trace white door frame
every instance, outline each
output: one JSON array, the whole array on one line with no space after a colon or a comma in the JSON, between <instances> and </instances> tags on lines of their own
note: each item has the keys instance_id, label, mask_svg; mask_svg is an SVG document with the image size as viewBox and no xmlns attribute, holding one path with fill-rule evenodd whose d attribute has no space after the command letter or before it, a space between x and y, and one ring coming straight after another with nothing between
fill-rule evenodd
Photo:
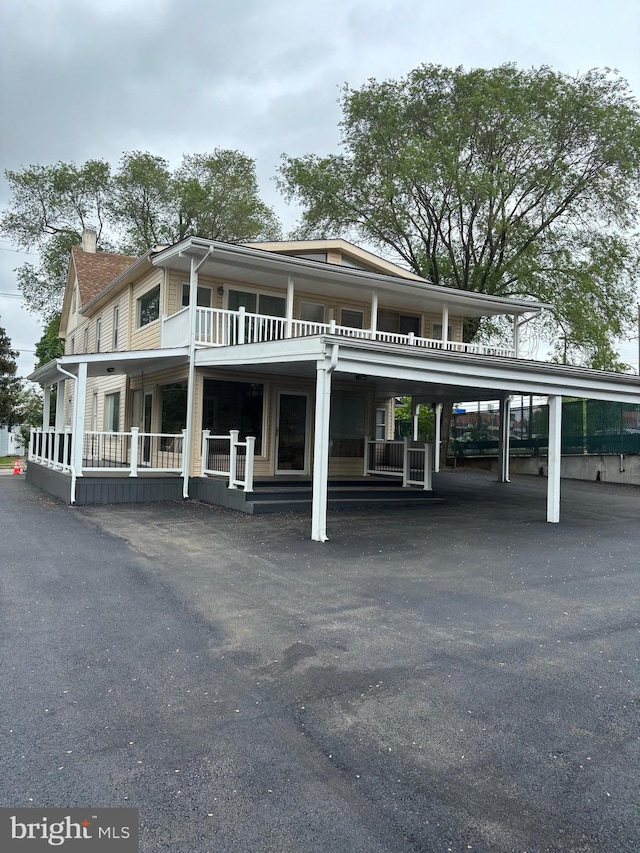
<instances>
[{"instance_id":1,"label":"white door frame","mask_svg":"<svg viewBox=\"0 0 640 853\"><path fill-rule=\"evenodd\" d=\"M308 476L309 472L310 448L310 392L306 391L295 391L283 389L277 392L276 424L275 443L274 468L276 475ZM305 428L304 470L280 469L278 467L280 426L281 399L282 395L306 397Z\"/></svg>"}]
</instances>

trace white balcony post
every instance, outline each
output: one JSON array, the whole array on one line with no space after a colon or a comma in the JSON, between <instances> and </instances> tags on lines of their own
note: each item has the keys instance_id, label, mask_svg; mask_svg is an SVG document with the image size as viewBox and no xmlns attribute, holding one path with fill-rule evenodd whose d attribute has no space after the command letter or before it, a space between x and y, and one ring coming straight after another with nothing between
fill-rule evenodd
<instances>
[{"instance_id":1,"label":"white balcony post","mask_svg":"<svg viewBox=\"0 0 640 853\"><path fill-rule=\"evenodd\" d=\"M285 338L292 338L293 322L294 294L294 283L293 278L289 275L287 282L286 307L286 315Z\"/></svg>"},{"instance_id":2,"label":"white balcony post","mask_svg":"<svg viewBox=\"0 0 640 853\"><path fill-rule=\"evenodd\" d=\"M419 423L420 403L413 403L412 399L413 417L412 421L413 423L413 441L416 442L418 441L419 431Z\"/></svg>"},{"instance_id":3,"label":"white balcony post","mask_svg":"<svg viewBox=\"0 0 640 853\"><path fill-rule=\"evenodd\" d=\"M434 423L435 428L434 433L433 471L437 473L440 471L440 459L441 437L441 429L442 409L443 407L441 403L435 404Z\"/></svg>"},{"instance_id":4,"label":"white balcony post","mask_svg":"<svg viewBox=\"0 0 640 853\"><path fill-rule=\"evenodd\" d=\"M187 467L188 463L188 458L186 458L185 449L187 446L187 442L189 433L186 428L182 430L182 464L180 475L181 476L186 477L188 482L188 471Z\"/></svg>"},{"instance_id":5,"label":"white balcony post","mask_svg":"<svg viewBox=\"0 0 640 853\"><path fill-rule=\"evenodd\" d=\"M551 395L548 399L549 411L548 454L547 512L547 521L551 523L558 523L560 518L560 484L561 462L561 433L562 411L562 397L558 395Z\"/></svg>"},{"instance_id":6,"label":"white balcony post","mask_svg":"<svg viewBox=\"0 0 640 853\"><path fill-rule=\"evenodd\" d=\"M510 408L511 398L508 396L500 400L499 449L498 447L499 482L509 482L509 472L510 438L509 434L510 420Z\"/></svg>"},{"instance_id":7,"label":"white balcony post","mask_svg":"<svg viewBox=\"0 0 640 853\"><path fill-rule=\"evenodd\" d=\"M208 442L210 435L210 430L203 430L202 436L201 457L201 470L200 477L206 477L207 462L208 456Z\"/></svg>"},{"instance_id":8,"label":"white balcony post","mask_svg":"<svg viewBox=\"0 0 640 853\"><path fill-rule=\"evenodd\" d=\"M335 334L336 332L336 323L335 319L331 318L329 325L329 333L331 334Z\"/></svg>"},{"instance_id":9,"label":"white balcony post","mask_svg":"<svg viewBox=\"0 0 640 853\"><path fill-rule=\"evenodd\" d=\"M371 332L371 336L374 340L376 337L377 328L378 310L378 295L377 291L372 291L371 308L371 322L370 326Z\"/></svg>"},{"instance_id":10,"label":"white balcony post","mask_svg":"<svg viewBox=\"0 0 640 853\"><path fill-rule=\"evenodd\" d=\"M423 489L427 491L432 491L432 478L433 462L432 458L433 456L434 444L428 442L424 444L425 459L424 457L424 482Z\"/></svg>"},{"instance_id":11,"label":"white balcony post","mask_svg":"<svg viewBox=\"0 0 640 853\"><path fill-rule=\"evenodd\" d=\"M449 314L449 308L447 304L444 304L442 311L442 341L443 349L448 349L448 336Z\"/></svg>"},{"instance_id":12,"label":"white balcony post","mask_svg":"<svg viewBox=\"0 0 640 853\"><path fill-rule=\"evenodd\" d=\"M60 467L59 458L60 439L61 435L59 431L54 428L53 456L53 467L55 468Z\"/></svg>"},{"instance_id":13,"label":"white balcony post","mask_svg":"<svg viewBox=\"0 0 640 853\"><path fill-rule=\"evenodd\" d=\"M230 451L229 489L236 489L237 448L239 434L239 430L230 430Z\"/></svg>"},{"instance_id":14,"label":"white balcony post","mask_svg":"<svg viewBox=\"0 0 640 853\"><path fill-rule=\"evenodd\" d=\"M409 439L405 436L403 443L403 487L408 487L409 475Z\"/></svg>"},{"instance_id":15,"label":"white balcony post","mask_svg":"<svg viewBox=\"0 0 640 853\"><path fill-rule=\"evenodd\" d=\"M244 306L240 306L238 312L238 331L237 329L238 344L245 344L245 310Z\"/></svg>"},{"instance_id":16,"label":"white balcony post","mask_svg":"<svg viewBox=\"0 0 640 853\"><path fill-rule=\"evenodd\" d=\"M130 477L138 477L138 458L139 436L139 427L132 427L131 430L130 463Z\"/></svg>"},{"instance_id":17,"label":"white balcony post","mask_svg":"<svg viewBox=\"0 0 640 853\"><path fill-rule=\"evenodd\" d=\"M246 451L245 474L244 492L253 492L253 475L254 465L255 443L256 439L253 435L246 438Z\"/></svg>"},{"instance_id":18,"label":"white balcony post","mask_svg":"<svg viewBox=\"0 0 640 853\"><path fill-rule=\"evenodd\" d=\"M515 358L519 358L519 326L520 314L513 314L513 354Z\"/></svg>"}]
</instances>

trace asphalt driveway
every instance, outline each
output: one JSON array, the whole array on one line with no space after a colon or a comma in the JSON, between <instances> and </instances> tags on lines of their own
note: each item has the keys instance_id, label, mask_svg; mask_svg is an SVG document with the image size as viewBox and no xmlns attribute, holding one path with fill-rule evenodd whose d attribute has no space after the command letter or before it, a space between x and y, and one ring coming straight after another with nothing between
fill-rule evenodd
<instances>
[{"instance_id":1,"label":"asphalt driveway","mask_svg":"<svg viewBox=\"0 0 640 853\"><path fill-rule=\"evenodd\" d=\"M0 478L0 629L3 647L0 806L135 806L140 809L141 851L148 853L427 851L612 853L640 848L640 524L640 488L563 481L561 525L545 523L545 480L521 477L500 485L488 474L464 472L441 475L435 480L445 504L388 511L381 519L373 511L330 513L328 544L310 542L308 516L247 516L195 503L73 508L55 502L16 477Z\"/></svg>"}]
</instances>

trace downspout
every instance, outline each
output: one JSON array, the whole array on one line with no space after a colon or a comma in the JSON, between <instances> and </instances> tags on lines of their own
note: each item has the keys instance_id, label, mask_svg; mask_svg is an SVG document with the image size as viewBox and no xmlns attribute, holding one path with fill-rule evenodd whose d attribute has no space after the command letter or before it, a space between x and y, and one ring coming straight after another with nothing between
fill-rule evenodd
<instances>
[{"instance_id":1,"label":"downspout","mask_svg":"<svg viewBox=\"0 0 640 853\"><path fill-rule=\"evenodd\" d=\"M183 449L183 499L189 499L189 481L191 462L191 452L193 421L195 366L195 349L196 327L197 301L198 271L205 262L213 253L214 247L210 246L206 255L196 265L196 259L191 256L190 285L190 297L189 301L190 311L189 367L188 372L186 431L186 438Z\"/></svg>"},{"instance_id":2,"label":"downspout","mask_svg":"<svg viewBox=\"0 0 640 853\"><path fill-rule=\"evenodd\" d=\"M74 449L77 438L74 430L72 433L72 440L70 466L71 478L70 504L74 506L76 495L76 482L77 474L76 474ZM58 372L72 379L77 383L78 382L78 377L62 368L58 363L56 366ZM74 422L75 420L75 408L78 401L77 384L74 393Z\"/></svg>"}]
</instances>

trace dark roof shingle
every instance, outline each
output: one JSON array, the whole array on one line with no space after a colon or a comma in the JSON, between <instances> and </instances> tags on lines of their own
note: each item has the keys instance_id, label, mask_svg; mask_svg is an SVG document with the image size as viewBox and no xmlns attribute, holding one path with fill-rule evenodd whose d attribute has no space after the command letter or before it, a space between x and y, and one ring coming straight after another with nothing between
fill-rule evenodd
<instances>
[{"instance_id":1,"label":"dark roof shingle","mask_svg":"<svg viewBox=\"0 0 640 853\"><path fill-rule=\"evenodd\" d=\"M103 252L90 253L86 252L79 246L74 246L71 251L78 282L81 306L85 306L116 278L135 262L137 258L132 256Z\"/></svg>"}]
</instances>

